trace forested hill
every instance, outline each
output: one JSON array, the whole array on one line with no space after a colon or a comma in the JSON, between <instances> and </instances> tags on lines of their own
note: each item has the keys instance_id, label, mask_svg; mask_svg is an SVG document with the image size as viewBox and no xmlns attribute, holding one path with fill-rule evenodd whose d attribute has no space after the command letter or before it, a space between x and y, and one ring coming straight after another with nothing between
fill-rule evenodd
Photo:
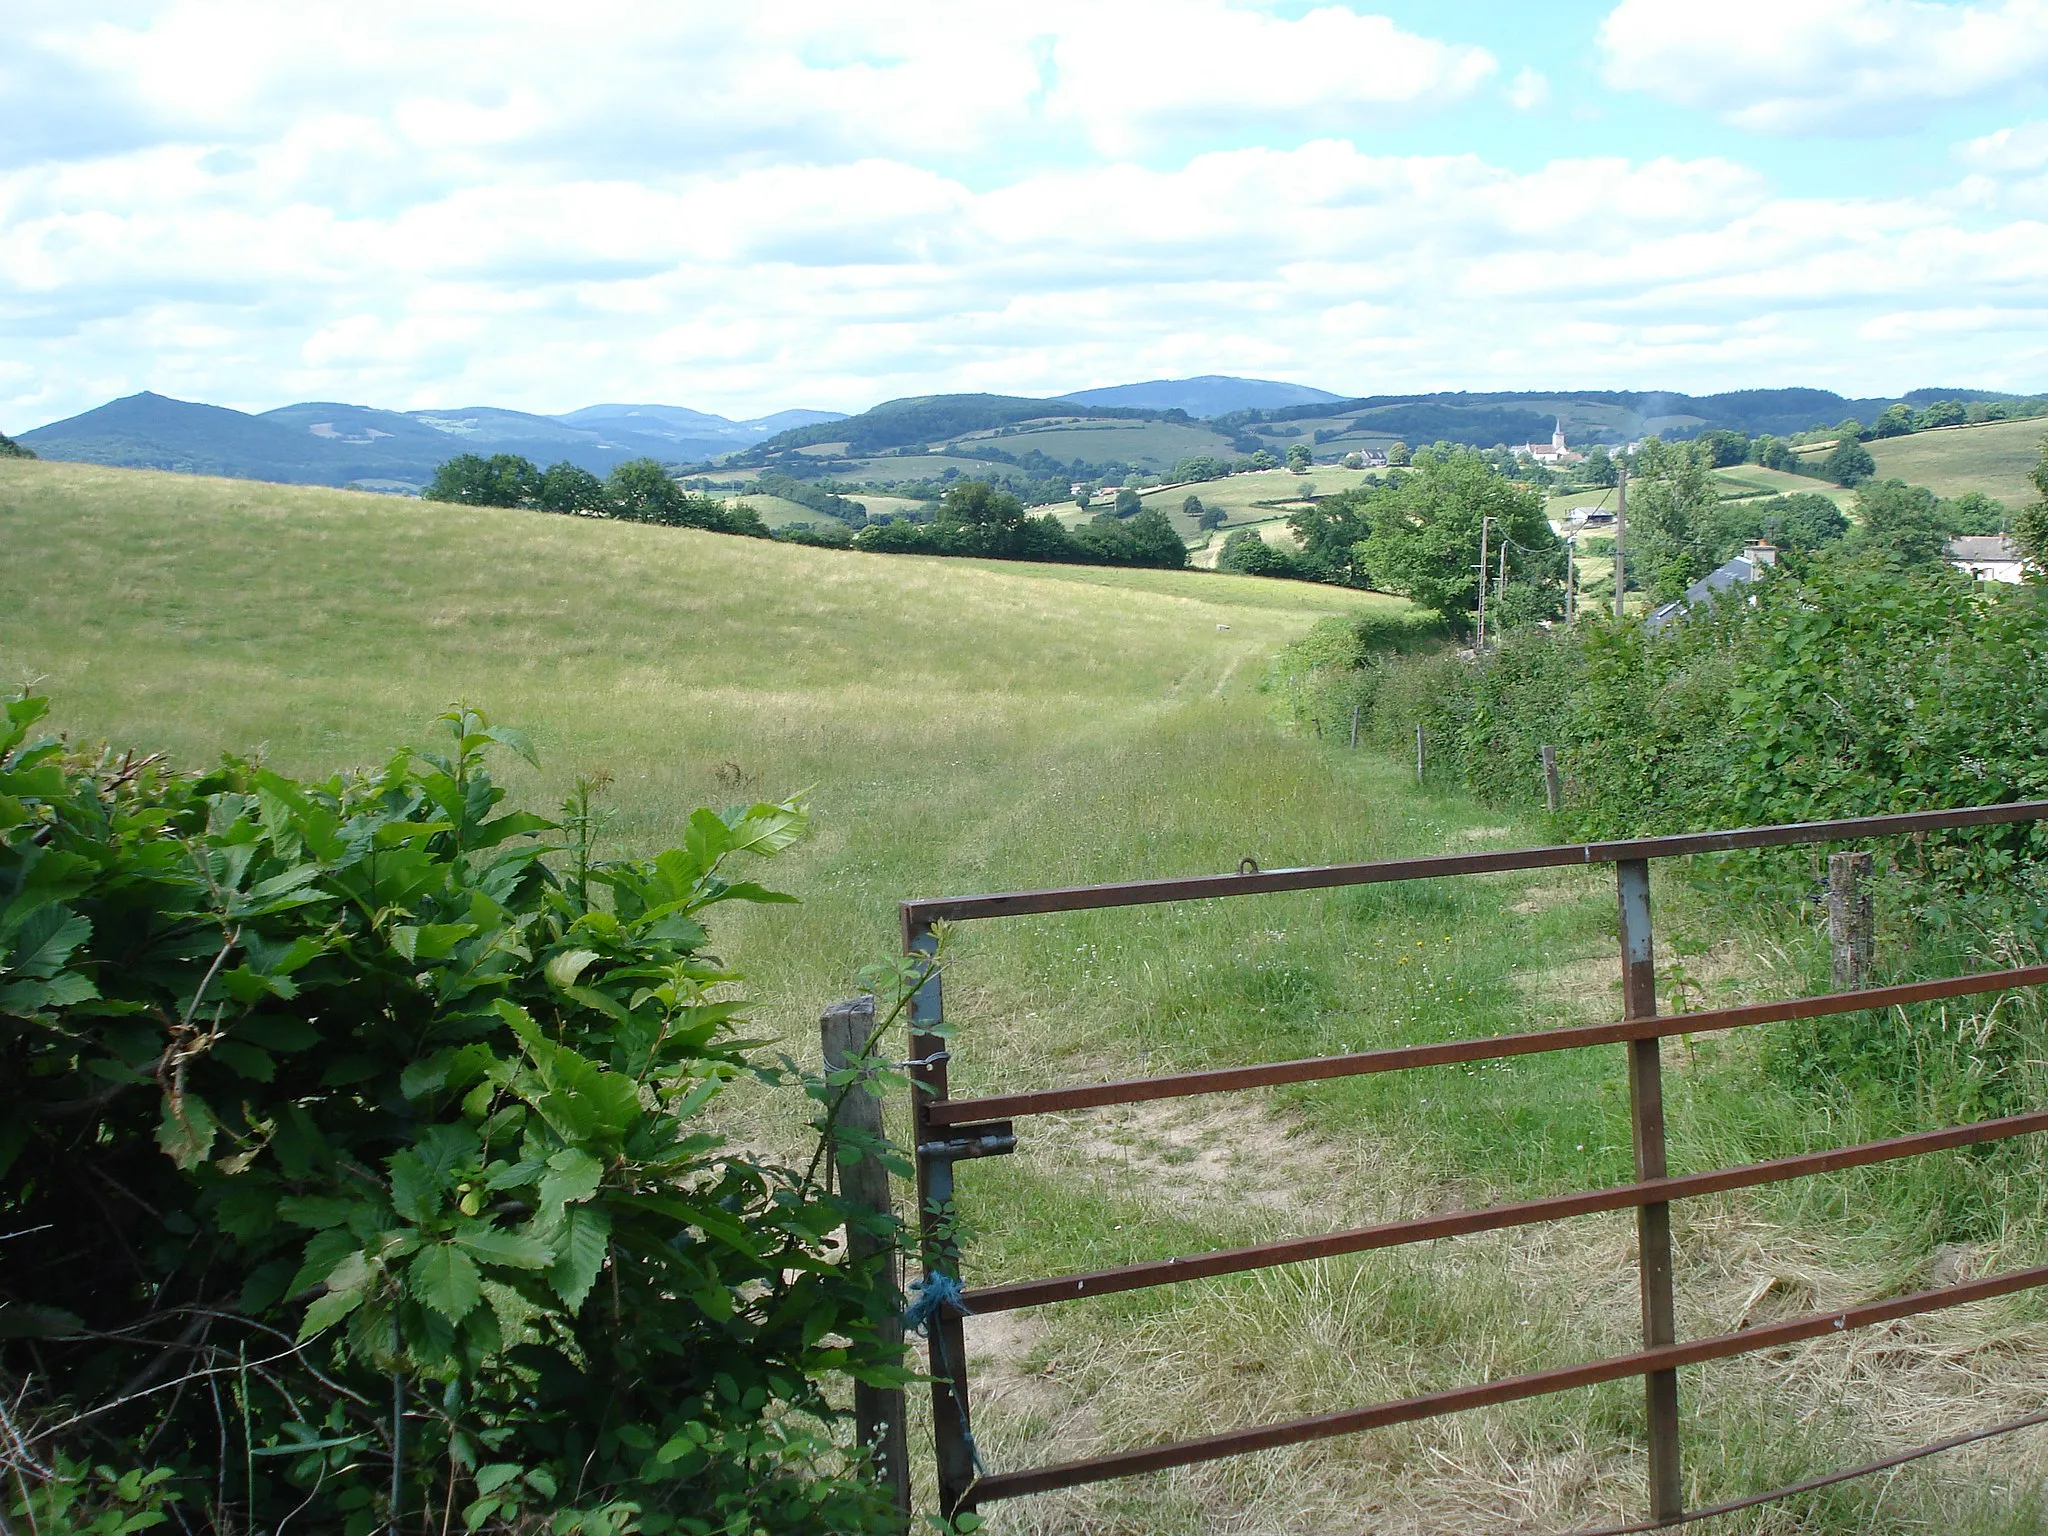
<instances>
[{"instance_id":1,"label":"forested hill","mask_svg":"<svg viewBox=\"0 0 2048 1536\"><path fill-rule=\"evenodd\" d=\"M994 430L1024 422L1064 418L1129 420L1186 419L1186 412L1103 406L1085 407L1066 400L983 394L956 394L905 398L886 402L856 416L797 428L768 439L739 463L789 450L825 444L845 444L848 454L863 455L947 440L970 432Z\"/></svg>"},{"instance_id":2,"label":"forested hill","mask_svg":"<svg viewBox=\"0 0 2048 1536\"><path fill-rule=\"evenodd\" d=\"M1442 392L1430 394L1383 395L1233 412L1213 419L1218 430L1235 431L1260 423L1282 423L1350 414L1368 419L1376 429L1400 433L1412 441L1456 440L1480 446L1547 437L1553 421L1562 413L1568 421L1590 408L1610 420L1617 433L1631 438L1651 434L1688 437L1704 430L1731 429L1753 436L1765 433L1787 435L1852 417L1868 421L1894 402L1891 398L1849 398L1827 390L1797 387L1730 391L1701 397L1667 391ZM1919 389L1898 398L1921 406L1938 399L1983 400L2019 398L1987 391L1963 389Z\"/></svg>"}]
</instances>

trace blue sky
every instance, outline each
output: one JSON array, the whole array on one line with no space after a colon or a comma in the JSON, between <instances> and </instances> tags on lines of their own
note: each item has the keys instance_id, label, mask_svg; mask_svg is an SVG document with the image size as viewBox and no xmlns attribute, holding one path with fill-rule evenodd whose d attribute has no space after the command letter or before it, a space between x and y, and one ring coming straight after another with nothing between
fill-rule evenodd
<instances>
[{"instance_id":1,"label":"blue sky","mask_svg":"<svg viewBox=\"0 0 2048 1536\"><path fill-rule=\"evenodd\" d=\"M12 0L0 79L0 430L20 430L143 388L254 409L314 398L416 408L491 403L552 412L602 400L658 400L743 416L799 405L855 410L890 396L965 388L1034 393L1208 371L1288 378L1342 392L1557 387L1712 389L1799 383L1877 395L1933 384L2048 390L2048 5L2041 0L1570 0L1542 5L1121 0L679 3L675 0L419 5L392 0Z\"/></svg>"}]
</instances>

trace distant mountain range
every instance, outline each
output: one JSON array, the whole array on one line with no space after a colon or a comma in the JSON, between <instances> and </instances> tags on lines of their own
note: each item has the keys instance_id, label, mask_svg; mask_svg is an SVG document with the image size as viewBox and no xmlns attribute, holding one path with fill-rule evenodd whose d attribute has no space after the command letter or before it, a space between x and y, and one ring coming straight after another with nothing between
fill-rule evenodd
<instances>
[{"instance_id":1,"label":"distant mountain range","mask_svg":"<svg viewBox=\"0 0 2048 1536\"><path fill-rule=\"evenodd\" d=\"M1163 411L1177 408L1192 417L1207 418L1250 409L1271 409L1337 402L1342 396L1292 383L1206 374L1187 379L1165 379L1070 392L1058 398L1090 406L1120 407Z\"/></svg>"},{"instance_id":2,"label":"distant mountain range","mask_svg":"<svg viewBox=\"0 0 2048 1536\"><path fill-rule=\"evenodd\" d=\"M19 440L44 458L275 481L399 490L424 485L441 462L462 452L517 453L544 464L566 459L598 474L638 456L691 464L743 449L791 429L839 419L836 413L793 409L746 422L670 405L601 404L553 417L488 407L402 412L331 402L306 402L253 414L143 392L19 435Z\"/></svg>"},{"instance_id":3,"label":"distant mountain range","mask_svg":"<svg viewBox=\"0 0 2048 1536\"><path fill-rule=\"evenodd\" d=\"M958 393L892 400L855 415L792 409L742 422L674 405L609 403L551 416L485 406L404 412L331 402L307 402L251 414L144 392L21 434L18 441L42 457L274 481L405 491L425 485L439 464L459 453L517 453L543 466L564 459L601 474L625 460L649 456L676 467L717 464L736 476L771 470L797 478L837 477L894 483L946 474L996 474L1006 465L1037 479L1090 478L1125 464L1162 471L1184 457L1284 450L1294 439L1310 439L1318 456L1338 457L1350 448L1445 440L1481 446L1546 440L1558 422L1573 443L1624 442L1652 433L1681 438L1718 428L1785 434L1854 417L1867 423L1892 402L1803 388L1734 391L1702 396L1657 391L1449 392L1347 397L1286 382L1209 375L1089 389L1053 398ZM2014 398L1953 388L1913 390L1903 400Z\"/></svg>"}]
</instances>

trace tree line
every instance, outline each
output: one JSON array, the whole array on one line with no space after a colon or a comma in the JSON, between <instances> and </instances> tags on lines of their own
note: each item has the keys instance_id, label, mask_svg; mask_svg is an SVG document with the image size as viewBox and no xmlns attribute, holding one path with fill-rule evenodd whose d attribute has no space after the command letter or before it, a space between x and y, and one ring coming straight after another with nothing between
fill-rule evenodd
<instances>
[{"instance_id":1,"label":"tree line","mask_svg":"<svg viewBox=\"0 0 2048 1536\"><path fill-rule=\"evenodd\" d=\"M442 464L422 494L425 499L466 505L532 509L567 515L614 519L881 553L911 553L1064 563L1183 568L1188 564L1187 548L1163 512L1148 509L1127 517L1107 513L1070 532L1050 513L1032 518L1016 495L984 480L960 480L944 492L931 522L873 522L855 532L839 521L771 530L753 507L687 490L656 460L645 458L623 462L603 478L566 461L542 470L521 456L463 454ZM837 519L836 501L865 515L856 503L805 486L805 504Z\"/></svg>"}]
</instances>

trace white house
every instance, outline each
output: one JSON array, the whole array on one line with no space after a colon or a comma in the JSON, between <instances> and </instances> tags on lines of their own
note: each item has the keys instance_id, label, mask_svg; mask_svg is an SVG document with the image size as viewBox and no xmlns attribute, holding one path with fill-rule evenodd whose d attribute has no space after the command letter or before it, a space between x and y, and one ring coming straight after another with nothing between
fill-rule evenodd
<instances>
[{"instance_id":1,"label":"white house","mask_svg":"<svg viewBox=\"0 0 2048 1536\"><path fill-rule=\"evenodd\" d=\"M1957 537L1949 543L1948 552L1950 563L1978 580L2017 584L2024 579L2024 561L2017 546L2005 535Z\"/></svg>"}]
</instances>

